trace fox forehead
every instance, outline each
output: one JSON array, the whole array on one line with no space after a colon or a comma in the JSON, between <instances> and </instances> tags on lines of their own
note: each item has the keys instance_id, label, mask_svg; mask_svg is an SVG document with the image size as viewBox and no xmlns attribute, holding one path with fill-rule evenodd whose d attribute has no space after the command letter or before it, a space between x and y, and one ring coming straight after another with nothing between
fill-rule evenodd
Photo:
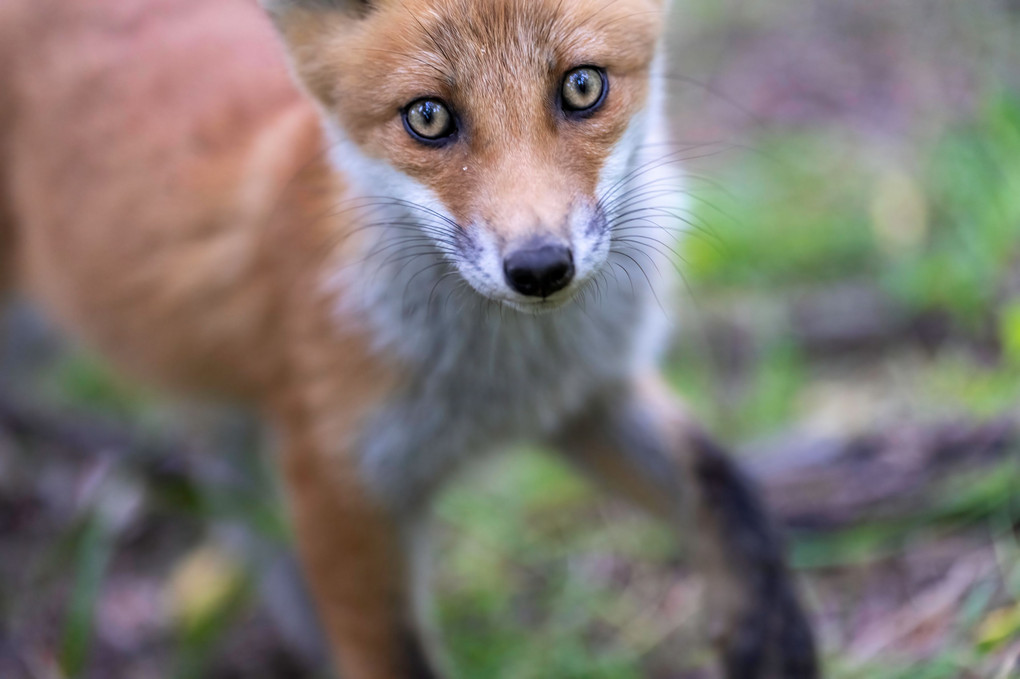
<instances>
[{"instance_id":1,"label":"fox forehead","mask_svg":"<svg viewBox=\"0 0 1020 679\"><path fill-rule=\"evenodd\" d=\"M491 94L570 66L596 63L624 75L646 68L653 56L663 17L662 0L383 0L366 16L359 20L319 10L298 13L286 28L293 46L300 47L295 55L314 93L329 104L336 104L359 86L369 85L375 96L364 104L385 116L415 91L438 94Z\"/></svg>"},{"instance_id":2,"label":"fox forehead","mask_svg":"<svg viewBox=\"0 0 1020 679\"><path fill-rule=\"evenodd\" d=\"M431 87L439 94L465 98L495 98L511 89L538 83L574 65L597 64L622 75L643 69L653 56L659 13L646 0L615 2L604 0L565 0L556 3L531 0L416 0L390 3L365 21L348 46L372 58L373 65L362 74L387 84L393 99L381 103L382 108L398 103L411 92Z\"/></svg>"}]
</instances>

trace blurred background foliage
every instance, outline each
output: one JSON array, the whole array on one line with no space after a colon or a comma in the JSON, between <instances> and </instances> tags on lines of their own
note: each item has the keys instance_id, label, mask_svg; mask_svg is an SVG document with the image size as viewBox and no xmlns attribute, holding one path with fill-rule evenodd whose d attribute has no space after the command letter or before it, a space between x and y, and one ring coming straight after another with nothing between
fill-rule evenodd
<instances>
[{"instance_id":1,"label":"blurred background foliage","mask_svg":"<svg viewBox=\"0 0 1020 679\"><path fill-rule=\"evenodd\" d=\"M675 0L664 82L671 94L670 117L688 175L690 229L679 248L681 332L668 357L668 375L699 415L746 455L790 529L792 552L818 616L831 677L935 679L1020 676L1020 450L1020 6L1014 0L843 0ZM96 360L64 345L34 316L20 308L8 315L1 389L15 405L0 414L0 678L313 677L320 647L295 579L284 512L273 488L271 463L249 453L268 447L246 415L204 405L180 406L117 379ZM674 679L714 676L698 612L700 587L671 533L612 501L544 452L527 449L483 465L441 499L434 528L436 611L459 676L510 679L589 677Z\"/></svg>"}]
</instances>

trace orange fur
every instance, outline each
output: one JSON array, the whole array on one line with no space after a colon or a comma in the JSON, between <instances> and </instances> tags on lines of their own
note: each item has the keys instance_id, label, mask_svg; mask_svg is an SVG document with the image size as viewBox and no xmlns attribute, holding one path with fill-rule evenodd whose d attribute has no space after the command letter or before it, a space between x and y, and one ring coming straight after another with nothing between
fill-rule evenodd
<instances>
[{"instance_id":1,"label":"orange fur","mask_svg":"<svg viewBox=\"0 0 1020 679\"><path fill-rule=\"evenodd\" d=\"M300 552L306 565L309 581L318 598L323 622L336 650L344 677L398 677L407 675L403 630L410 630L411 623L404 613L409 594L404 590L407 579L400 553L399 535L394 520L368 498L353 471L324 456L320 447L301 440L302 433L289 441L284 471L287 485L294 490L291 497Z\"/></svg>"}]
</instances>

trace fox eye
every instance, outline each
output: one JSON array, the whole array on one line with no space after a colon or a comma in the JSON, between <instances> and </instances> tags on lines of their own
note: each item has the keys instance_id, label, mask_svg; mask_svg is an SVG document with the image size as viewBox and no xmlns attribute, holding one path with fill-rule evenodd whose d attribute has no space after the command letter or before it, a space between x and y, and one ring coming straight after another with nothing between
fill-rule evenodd
<instances>
[{"instance_id":1,"label":"fox eye","mask_svg":"<svg viewBox=\"0 0 1020 679\"><path fill-rule=\"evenodd\" d=\"M427 143L439 142L453 135L456 131L456 125L451 111L441 100L427 98L418 100L412 103L404 110L403 117L405 127L412 137Z\"/></svg>"},{"instance_id":2,"label":"fox eye","mask_svg":"<svg viewBox=\"0 0 1020 679\"><path fill-rule=\"evenodd\" d=\"M561 104L566 113L581 114L593 112L604 101L608 86L603 70L589 66L585 66L571 70L565 75L561 88Z\"/></svg>"}]
</instances>

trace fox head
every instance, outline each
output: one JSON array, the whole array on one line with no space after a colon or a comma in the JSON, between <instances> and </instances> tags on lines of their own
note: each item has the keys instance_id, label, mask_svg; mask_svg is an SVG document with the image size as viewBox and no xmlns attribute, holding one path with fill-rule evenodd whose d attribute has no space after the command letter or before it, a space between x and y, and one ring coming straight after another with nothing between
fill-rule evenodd
<instances>
[{"instance_id":1,"label":"fox head","mask_svg":"<svg viewBox=\"0 0 1020 679\"><path fill-rule=\"evenodd\" d=\"M666 0L263 0L287 46L294 72L322 109L333 144L332 158L362 197L398 206L478 293L522 310L539 311L564 304L605 265L612 246L611 195L633 170L638 148L646 141L649 112L654 106L651 82Z\"/></svg>"}]
</instances>

